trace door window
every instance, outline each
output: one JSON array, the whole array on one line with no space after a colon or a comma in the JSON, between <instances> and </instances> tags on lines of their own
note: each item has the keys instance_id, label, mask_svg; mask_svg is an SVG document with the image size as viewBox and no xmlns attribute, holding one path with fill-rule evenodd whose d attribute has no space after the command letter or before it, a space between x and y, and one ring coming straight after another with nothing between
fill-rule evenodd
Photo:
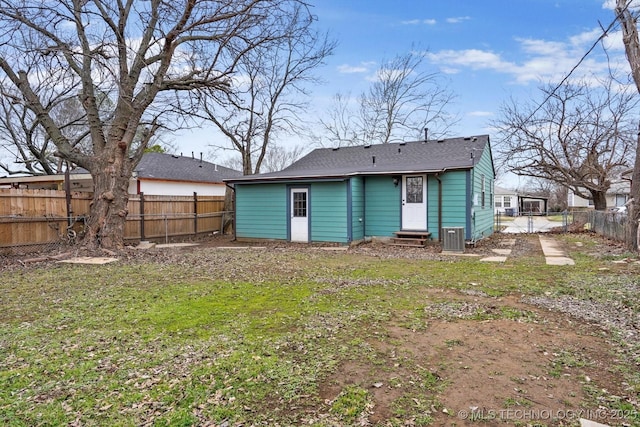
<instances>
[{"instance_id":1,"label":"door window","mask_svg":"<svg viewBox=\"0 0 640 427\"><path fill-rule=\"evenodd\" d=\"M293 217L307 217L307 192L293 192Z\"/></svg>"},{"instance_id":2,"label":"door window","mask_svg":"<svg viewBox=\"0 0 640 427\"><path fill-rule=\"evenodd\" d=\"M406 177L406 203L423 203L423 177L421 176Z\"/></svg>"}]
</instances>

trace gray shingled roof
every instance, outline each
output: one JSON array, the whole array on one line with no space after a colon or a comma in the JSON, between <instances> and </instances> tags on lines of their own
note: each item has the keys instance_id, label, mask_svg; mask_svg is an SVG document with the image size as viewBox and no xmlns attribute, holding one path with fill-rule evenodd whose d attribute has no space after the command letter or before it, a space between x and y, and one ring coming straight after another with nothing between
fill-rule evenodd
<instances>
[{"instance_id":1,"label":"gray shingled roof","mask_svg":"<svg viewBox=\"0 0 640 427\"><path fill-rule=\"evenodd\" d=\"M453 138L441 140L422 141L349 147L316 149L287 168L282 171L229 179L229 181L271 180L320 177L336 177L358 175L427 172L457 169L470 169L479 159L483 152L489 145L489 135Z\"/></svg>"},{"instance_id":2,"label":"gray shingled roof","mask_svg":"<svg viewBox=\"0 0 640 427\"><path fill-rule=\"evenodd\" d=\"M204 161L190 157L159 153L145 153L135 170L138 174L138 178L201 182L220 183L224 180L243 176L241 172Z\"/></svg>"}]
</instances>

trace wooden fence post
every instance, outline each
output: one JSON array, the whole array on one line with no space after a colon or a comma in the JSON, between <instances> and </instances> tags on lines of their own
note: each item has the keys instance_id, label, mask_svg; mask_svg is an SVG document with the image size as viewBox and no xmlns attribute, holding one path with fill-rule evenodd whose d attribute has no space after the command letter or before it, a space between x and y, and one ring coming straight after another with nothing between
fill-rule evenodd
<instances>
[{"instance_id":1,"label":"wooden fence post","mask_svg":"<svg viewBox=\"0 0 640 427\"><path fill-rule=\"evenodd\" d=\"M144 218L145 214L144 201L144 192L140 192L139 194L140 198L140 231L141 241L145 241L145 229Z\"/></svg>"},{"instance_id":2,"label":"wooden fence post","mask_svg":"<svg viewBox=\"0 0 640 427\"><path fill-rule=\"evenodd\" d=\"M198 230L198 203L197 192L193 192L194 204L194 208L193 206L194 214L194 235L197 236Z\"/></svg>"}]
</instances>

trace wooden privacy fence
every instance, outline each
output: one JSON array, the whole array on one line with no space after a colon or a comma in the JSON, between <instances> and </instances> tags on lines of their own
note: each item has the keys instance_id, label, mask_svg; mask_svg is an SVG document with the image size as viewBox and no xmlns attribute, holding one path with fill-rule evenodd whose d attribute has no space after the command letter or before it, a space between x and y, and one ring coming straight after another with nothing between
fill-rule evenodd
<instances>
[{"instance_id":1,"label":"wooden privacy fence","mask_svg":"<svg viewBox=\"0 0 640 427\"><path fill-rule=\"evenodd\" d=\"M49 190L0 189L0 249L6 249L32 246L36 247L66 240L68 227L81 233L83 220L89 213L92 193L73 192L68 199L65 191ZM222 231L227 218L231 218L231 214L224 211L224 196L199 196L195 192L193 196L160 196L130 195L128 206L129 213L126 219L124 237L127 240L163 239L167 242L170 238Z\"/></svg>"}]
</instances>

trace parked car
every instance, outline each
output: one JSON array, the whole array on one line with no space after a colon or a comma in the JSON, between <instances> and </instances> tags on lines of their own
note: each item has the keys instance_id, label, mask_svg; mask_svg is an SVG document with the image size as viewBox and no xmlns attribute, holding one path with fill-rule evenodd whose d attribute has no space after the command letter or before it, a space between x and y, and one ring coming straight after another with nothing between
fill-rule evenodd
<instances>
[{"instance_id":1,"label":"parked car","mask_svg":"<svg viewBox=\"0 0 640 427\"><path fill-rule=\"evenodd\" d=\"M627 212L627 207L625 206L618 206L616 207L610 208L609 211L610 212L617 215L626 216Z\"/></svg>"}]
</instances>

